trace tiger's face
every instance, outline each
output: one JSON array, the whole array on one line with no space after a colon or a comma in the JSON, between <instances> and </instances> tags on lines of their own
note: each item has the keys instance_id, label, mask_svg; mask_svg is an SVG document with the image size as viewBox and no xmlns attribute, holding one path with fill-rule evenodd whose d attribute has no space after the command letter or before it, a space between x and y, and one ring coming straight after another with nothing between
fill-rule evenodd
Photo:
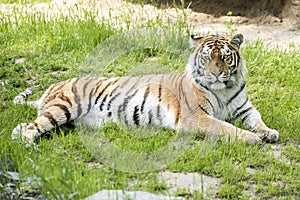
<instances>
[{"instance_id":1,"label":"tiger's face","mask_svg":"<svg viewBox=\"0 0 300 200\"><path fill-rule=\"evenodd\" d=\"M241 59L239 52L239 48L243 41L243 37L240 33L232 38L221 36L213 36L199 37L191 36L191 43L196 49L194 53L190 59L190 65L193 65L193 72L197 79L206 85L213 89L218 90L230 87L232 87L237 80L236 74L238 72Z\"/></svg>"}]
</instances>

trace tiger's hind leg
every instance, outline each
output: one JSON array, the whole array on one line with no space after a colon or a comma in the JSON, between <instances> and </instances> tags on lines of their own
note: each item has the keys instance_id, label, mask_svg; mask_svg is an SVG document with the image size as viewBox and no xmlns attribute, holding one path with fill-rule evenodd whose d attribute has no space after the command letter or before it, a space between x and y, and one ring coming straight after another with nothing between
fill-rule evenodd
<instances>
[{"instance_id":1,"label":"tiger's hind leg","mask_svg":"<svg viewBox=\"0 0 300 200\"><path fill-rule=\"evenodd\" d=\"M54 105L55 106L51 106L44 110L39 114L37 119L32 123L23 123L18 125L12 132L12 138L13 140L21 138L24 138L29 145L34 143L35 139L39 137L44 133L52 130L55 128L65 124L71 120L71 114L65 110L61 108L65 108L61 105L60 106Z\"/></svg>"},{"instance_id":2,"label":"tiger's hind leg","mask_svg":"<svg viewBox=\"0 0 300 200\"><path fill-rule=\"evenodd\" d=\"M23 123L18 125L12 132L12 139L16 139L23 138L30 144L34 143L35 139L43 134L69 122L71 122L82 114L78 110L82 110L86 111L85 107L81 108L81 104L71 100L74 99L73 92L67 92L71 90L74 85L74 81L79 79L70 79L70 80L52 85L44 93L41 98L34 102L34 104L38 111L38 117L34 122L30 123ZM29 104L25 100L29 93L30 92L25 92L18 95L15 99L14 103Z\"/></svg>"},{"instance_id":3,"label":"tiger's hind leg","mask_svg":"<svg viewBox=\"0 0 300 200\"><path fill-rule=\"evenodd\" d=\"M35 138L39 137L40 133L39 133L38 129L37 129L33 127L35 125L32 123L22 123L13 129L12 134L12 140L16 140L22 137L23 138L25 138L27 143L31 144L33 143Z\"/></svg>"}]
</instances>

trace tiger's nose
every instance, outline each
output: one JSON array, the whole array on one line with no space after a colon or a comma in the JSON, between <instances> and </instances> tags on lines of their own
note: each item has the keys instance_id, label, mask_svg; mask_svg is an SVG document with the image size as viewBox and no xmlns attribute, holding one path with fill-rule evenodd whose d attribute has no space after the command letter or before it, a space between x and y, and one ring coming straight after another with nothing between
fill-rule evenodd
<instances>
[{"instance_id":1,"label":"tiger's nose","mask_svg":"<svg viewBox=\"0 0 300 200\"><path fill-rule=\"evenodd\" d=\"M222 70L213 70L215 71L211 71L211 75L212 73L215 77L219 77L222 73Z\"/></svg>"}]
</instances>

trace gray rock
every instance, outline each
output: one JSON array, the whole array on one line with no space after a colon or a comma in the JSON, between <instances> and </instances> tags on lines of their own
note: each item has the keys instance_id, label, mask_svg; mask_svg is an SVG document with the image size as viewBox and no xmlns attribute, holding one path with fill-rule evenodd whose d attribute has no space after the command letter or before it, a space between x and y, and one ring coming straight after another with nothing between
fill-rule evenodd
<instances>
[{"instance_id":1,"label":"gray rock","mask_svg":"<svg viewBox=\"0 0 300 200\"><path fill-rule=\"evenodd\" d=\"M159 173L158 178L159 182L161 182L165 183L171 195L175 193L176 193L177 190L186 189L192 192L198 191L201 192L204 198L209 198L210 195L214 196L218 191L218 188L220 184L220 179L202 174L196 173L176 173L169 171L163 171Z\"/></svg>"},{"instance_id":2,"label":"gray rock","mask_svg":"<svg viewBox=\"0 0 300 200\"><path fill-rule=\"evenodd\" d=\"M40 195L41 192L39 190L33 189L31 190L30 190L26 192L28 196L36 196Z\"/></svg>"},{"instance_id":3,"label":"gray rock","mask_svg":"<svg viewBox=\"0 0 300 200\"><path fill-rule=\"evenodd\" d=\"M40 195L35 199L40 200L48 200L48 198L42 195Z\"/></svg>"},{"instance_id":4,"label":"gray rock","mask_svg":"<svg viewBox=\"0 0 300 200\"><path fill-rule=\"evenodd\" d=\"M3 184L10 182L13 182L14 183L19 181L19 174L17 172L3 171L0 170L0 182Z\"/></svg>"},{"instance_id":5,"label":"gray rock","mask_svg":"<svg viewBox=\"0 0 300 200\"><path fill-rule=\"evenodd\" d=\"M5 197L6 196L15 196L16 192L16 185L12 183L7 183L4 188Z\"/></svg>"},{"instance_id":6,"label":"gray rock","mask_svg":"<svg viewBox=\"0 0 300 200\"><path fill-rule=\"evenodd\" d=\"M8 171L7 173L6 171L6 177L11 179L13 181L17 181L15 182L19 181L19 174L16 172L12 172Z\"/></svg>"},{"instance_id":7,"label":"gray rock","mask_svg":"<svg viewBox=\"0 0 300 200\"><path fill-rule=\"evenodd\" d=\"M184 198L180 197L171 197L160 195L156 195L151 193L140 191L132 191L112 190L102 190L95 194L86 198L85 200L117 200L115 199L122 200L129 200L127 199L134 200L184 200Z\"/></svg>"},{"instance_id":8,"label":"gray rock","mask_svg":"<svg viewBox=\"0 0 300 200\"><path fill-rule=\"evenodd\" d=\"M21 197L18 199L23 200L36 200L36 198L32 197Z\"/></svg>"},{"instance_id":9,"label":"gray rock","mask_svg":"<svg viewBox=\"0 0 300 200\"><path fill-rule=\"evenodd\" d=\"M8 188L10 188L15 189L16 187L16 185L12 183L7 183L5 187Z\"/></svg>"}]
</instances>

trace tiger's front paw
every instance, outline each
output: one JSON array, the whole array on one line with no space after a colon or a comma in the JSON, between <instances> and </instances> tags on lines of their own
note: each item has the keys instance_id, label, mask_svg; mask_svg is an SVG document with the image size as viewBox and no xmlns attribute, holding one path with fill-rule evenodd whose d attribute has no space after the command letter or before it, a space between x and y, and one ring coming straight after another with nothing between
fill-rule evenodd
<instances>
[{"instance_id":1,"label":"tiger's front paw","mask_svg":"<svg viewBox=\"0 0 300 200\"><path fill-rule=\"evenodd\" d=\"M275 142L279 140L279 134L277 130L273 129L268 129L266 130L261 130L258 132L257 133L258 136L262 139L267 141L268 142Z\"/></svg>"},{"instance_id":2,"label":"tiger's front paw","mask_svg":"<svg viewBox=\"0 0 300 200\"><path fill-rule=\"evenodd\" d=\"M32 130L28 130L29 123L23 123L21 124L20 124L16 127L13 129L11 137L12 137L12 140L17 140L23 138L24 138L27 144L26 146L29 146L34 143L34 141L36 137L39 133L38 131L34 129Z\"/></svg>"},{"instance_id":3,"label":"tiger's front paw","mask_svg":"<svg viewBox=\"0 0 300 200\"><path fill-rule=\"evenodd\" d=\"M242 131L244 132L240 135L240 139L245 142L252 145L257 144L261 144L262 142L261 138L257 135L251 132L247 131Z\"/></svg>"}]
</instances>

